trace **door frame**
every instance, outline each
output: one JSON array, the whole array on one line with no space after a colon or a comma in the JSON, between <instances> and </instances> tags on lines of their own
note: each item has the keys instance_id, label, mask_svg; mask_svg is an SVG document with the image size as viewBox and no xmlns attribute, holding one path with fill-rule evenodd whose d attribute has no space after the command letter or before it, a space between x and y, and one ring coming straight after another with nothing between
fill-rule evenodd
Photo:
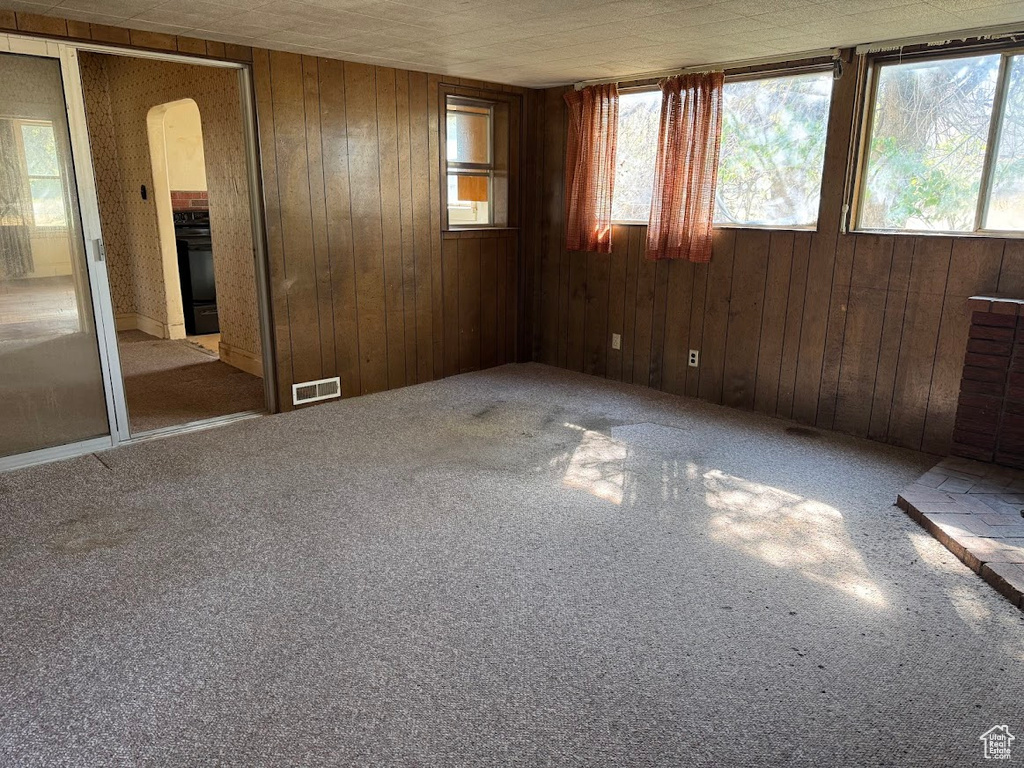
<instances>
[{"instance_id":1,"label":"door frame","mask_svg":"<svg viewBox=\"0 0 1024 768\"><path fill-rule=\"evenodd\" d=\"M266 233L251 66L244 63L86 42L55 40L13 33L0 33L0 52L59 59L62 73L83 242L108 413L109 435L93 439L0 458L1 471L78 456L128 443L204 429L265 414L257 411L237 413L185 424L135 436L131 434L116 332L115 316L106 265L89 133L78 56L81 51L237 70L249 186L250 209L266 413L278 412L275 355L272 329Z\"/></svg>"}]
</instances>

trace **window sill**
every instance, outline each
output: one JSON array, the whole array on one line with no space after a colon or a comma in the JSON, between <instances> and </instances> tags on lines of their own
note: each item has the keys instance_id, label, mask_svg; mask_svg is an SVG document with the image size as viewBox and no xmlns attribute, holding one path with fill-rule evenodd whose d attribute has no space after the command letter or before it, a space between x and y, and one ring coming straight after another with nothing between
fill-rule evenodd
<instances>
[{"instance_id":1,"label":"window sill","mask_svg":"<svg viewBox=\"0 0 1024 768\"><path fill-rule=\"evenodd\" d=\"M509 236L518 232L518 228L514 227L456 227L442 230L442 237L448 239L502 237Z\"/></svg>"},{"instance_id":2,"label":"window sill","mask_svg":"<svg viewBox=\"0 0 1024 768\"><path fill-rule=\"evenodd\" d=\"M1024 231L991 231L987 230L966 232L962 231L933 231L886 229L875 229L857 228L845 230L843 234L856 235L876 235L922 237L964 238L979 239L1024 239Z\"/></svg>"},{"instance_id":3,"label":"window sill","mask_svg":"<svg viewBox=\"0 0 1024 768\"><path fill-rule=\"evenodd\" d=\"M818 229L817 225L806 226L770 225L713 224L713 230L740 230L794 232L816 232ZM612 221L612 226L648 226L648 221Z\"/></svg>"}]
</instances>

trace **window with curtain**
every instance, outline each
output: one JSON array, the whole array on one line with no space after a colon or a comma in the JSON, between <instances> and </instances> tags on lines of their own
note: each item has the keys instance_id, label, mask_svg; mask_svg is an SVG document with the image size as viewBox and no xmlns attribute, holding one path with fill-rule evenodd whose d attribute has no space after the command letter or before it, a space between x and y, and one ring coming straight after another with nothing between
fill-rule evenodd
<instances>
[{"instance_id":1,"label":"window with curtain","mask_svg":"<svg viewBox=\"0 0 1024 768\"><path fill-rule=\"evenodd\" d=\"M715 226L813 228L817 221L832 84L831 69L825 71L785 75L773 75L726 81L723 90L723 121L714 217ZM647 224L649 216L654 174L662 93L656 89L621 93L613 218L620 223Z\"/></svg>"},{"instance_id":2,"label":"window with curtain","mask_svg":"<svg viewBox=\"0 0 1024 768\"><path fill-rule=\"evenodd\" d=\"M861 230L966 233L1024 231L1024 54L994 53L875 60L872 68L855 225Z\"/></svg>"}]
</instances>

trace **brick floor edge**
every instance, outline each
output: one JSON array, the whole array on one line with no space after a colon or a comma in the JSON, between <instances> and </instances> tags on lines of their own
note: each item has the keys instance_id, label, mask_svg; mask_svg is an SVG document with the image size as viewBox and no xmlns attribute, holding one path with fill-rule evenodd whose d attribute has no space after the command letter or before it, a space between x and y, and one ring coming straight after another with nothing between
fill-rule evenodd
<instances>
[{"instance_id":1,"label":"brick floor edge","mask_svg":"<svg viewBox=\"0 0 1024 768\"><path fill-rule=\"evenodd\" d=\"M1024 609L1024 471L956 457L944 459L898 495L897 505L1018 608Z\"/></svg>"}]
</instances>

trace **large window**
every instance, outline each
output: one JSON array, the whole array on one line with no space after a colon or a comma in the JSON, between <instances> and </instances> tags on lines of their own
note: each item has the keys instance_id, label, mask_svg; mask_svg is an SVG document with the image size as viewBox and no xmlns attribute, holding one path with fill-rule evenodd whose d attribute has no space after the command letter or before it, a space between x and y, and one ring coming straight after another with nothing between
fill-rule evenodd
<instances>
[{"instance_id":1,"label":"large window","mask_svg":"<svg viewBox=\"0 0 1024 768\"><path fill-rule=\"evenodd\" d=\"M718 226L814 228L817 219L832 80L830 71L730 81L724 85L722 142L714 222ZM647 223L651 205L661 101L659 91L625 92L620 96L613 220L621 222Z\"/></svg>"},{"instance_id":2,"label":"large window","mask_svg":"<svg viewBox=\"0 0 1024 768\"><path fill-rule=\"evenodd\" d=\"M762 78L726 83L723 92L723 129L714 221L718 225L813 228L817 223L827 127L833 78L830 70L789 76Z\"/></svg>"},{"instance_id":3,"label":"large window","mask_svg":"<svg viewBox=\"0 0 1024 768\"><path fill-rule=\"evenodd\" d=\"M619 98L619 114L616 144L616 168L612 209L613 221L648 223L652 201L660 116L661 90L622 92Z\"/></svg>"},{"instance_id":4,"label":"large window","mask_svg":"<svg viewBox=\"0 0 1024 768\"><path fill-rule=\"evenodd\" d=\"M869 107L857 221L861 229L958 233L1024 230L1024 56L995 53L902 61L878 61L873 68L873 95Z\"/></svg>"}]
</instances>

